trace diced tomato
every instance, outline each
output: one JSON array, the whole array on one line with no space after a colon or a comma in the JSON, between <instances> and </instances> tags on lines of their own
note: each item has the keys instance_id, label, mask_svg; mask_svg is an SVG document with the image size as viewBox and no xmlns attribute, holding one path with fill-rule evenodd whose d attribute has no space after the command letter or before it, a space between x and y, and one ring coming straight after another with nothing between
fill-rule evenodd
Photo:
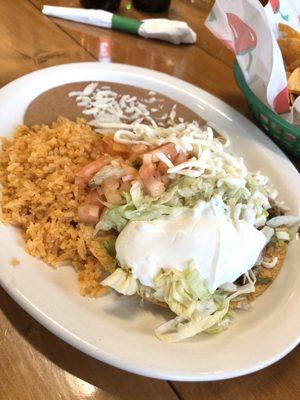
<instances>
[{"instance_id":1,"label":"diced tomato","mask_svg":"<svg viewBox=\"0 0 300 400\"><path fill-rule=\"evenodd\" d=\"M123 162L122 167L124 171L124 175L122 178L123 181L131 181L135 179L138 175L138 171L133 167L132 166L125 163L124 164Z\"/></svg>"},{"instance_id":2,"label":"diced tomato","mask_svg":"<svg viewBox=\"0 0 300 400\"><path fill-rule=\"evenodd\" d=\"M141 155L137 153L131 152L127 160L132 164L137 160L140 159Z\"/></svg>"},{"instance_id":3,"label":"diced tomato","mask_svg":"<svg viewBox=\"0 0 300 400\"><path fill-rule=\"evenodd\" d=\"M149 153L155 155L155 153L160 152L161 152L164 154L172 161L176 158L178 154L175 144L170 142L158 147ZM156 161L155 159L154 161Z\"/></svg>"},{"instance_id":4,"label":"diced tomato","mask_svg":"<svg viewBox=\"0 0 300 400\"><path fill-rule=\"evenodd\" d=\"M87 179L79 176L75 176L75 184L78 185L82 186L86 185L88 181L86 180Z\"/></svg>"},{"instance_id":5,"label":"diced tomato","mask_svg":"<svg viewBox=\"0 0 300 400\"><path fill-rule=\"evenodd\" d=\"M123 181L120 186L118 190L119 190L120 193L127 192L129 192L131 188L131 185L129 181Z\"/></svg>"},{"instance_id":6,"label":"diced tomato","mask_svg":"<svg viewBox=\"0 0 300 400\"><path fill-rule=\"evenodd\" d=\"M91 204L84 203L79 206L78 211L78 217L80 221L87 224L94 225L99 221L100 210L100 206Z\"/></svg>"},{"instance_id":7,"label":"diced tomato","mask_svg":"<svg viewBox=\"0 0 300 400\"><path fill-rule=\"evenodd\" d=\"M174 143L168 143L164 145L162 145L159 149L159 151L166 155L170 160L174 160L178 154L176 147Z\"/></svg>"},{"instance_id":8,"label":"diced tomato","mask_svg":"<svg viewBox=\"0 0 300 400\"><path fill-rule=\"evenodd\" d=\"M103 191L105 197L107 201L108 202L115 205L118 205L122 203L122 197L118 189L119 187L119 179L118 179L114 177L110 177L103 181L101 187Z\"/></svg>"},{"instance_id":9,"label":"diced tomato","mask_svg":"<svg viewBox=\"0 0 300 400\"><path fill-rule=\"evenodd\" d=\"M75 179L75 183L78 184L84 183L88 183L93 176L106 165L108 164L111 159L111 158L108 154L104 154L103 156L88 164L76 173Z\"/></svg>"},{"instance_id":10,"label":"diced tomato","mask_svg":"<svg viewBox=\"0 0 300 400\"><path fill-rule=\"evenodd\" d=\"M130 153L128 160L131 163L133 163L140 158L141 158L144 153L148 151L149 147L147 145L143 144L135 144L131 146Z\"/></svg>"},{"instance_id":11,"label":"diced tomato","mask_svg":"<svg viewBox=\"0 0 300 400\"><path fill-rule=\"evenodd\" d=\"M105 135L103 139L103 145L106 153L111 155L114 156L122 154L122 157L127 158L129 154L130 150L129 148L130 147L125 144L117 142L114 141L113 135Z\"/></svg>"},{"instance_id":12,"label":"diced tomato","mask_svg":"<svg viewBox=\"0 0 300 400\"><path fill-rule=\"evenodd\" d=\"M154 177L155 173L155 167L153 163L143 163L139 170L139 174L142 180L142 181L146 181L151 178Z\"/></svg>"},{"instance_id":13,"label":"diced tomato","mask_svg":"<svg viewBox=\"0 0 300 400\"><path fill-rule=\"evenodd\" d=\"M160 172L162 174L166 174L169 167L163 162L161 161L159 161L157 168L158 172Z\"/></svg>"},{"instance_id":14,"label":"diced tomato","mask_svg":"<svg viewBox=\"0 0 300 400\"><path fill-rule=\"evenodd\" d=\"M134 144L133 146L132 144L131 150L133 153L140 154L144 153L148 150L148 146L144 144Z\"/></svg>"},{"instance_id":15,"label":"diced tomato","mask_svg":"<svg viewBox=\"0 0 300 400\"><path fill-rule=\"evenodd\" d=\"M178 155L175 159L173 163L175 164L173 165L178 165L186 161L187 161L188 156L182 151L180 151Z\"/></svg>"},{"instance_id":16,"label":"diced tomato","mask_svg":"<svg viewBox=\"0 0 300 400\"><path fill-rule=\"evenodd\" d=\"M100 201L100 197L98 191L95 189L91 191L87 194L85 201L85 203L101 206L102 206L102 203Z\"/></svg>"},{"instance_id":17,"label":"diced tomato","mask_svg":"<svg viewBox=\"0 0 300 400\"><path fill-rule=\"evenodd\" d=\"M124 170L126 175L132 174L136 174L136 176L138 172L137 171L133 166L126 164L128 163L124 163L123 162L122 167Z\"/></svg>"},{"instance_id":18,"label":"diced tomato","mask_svg":"<svg viewBox=\"0 0 300 400\"><path fill-rule=\"evenodd\" d=\"M116 155L116 153L113 149L114 142L113 137L113 135L107 135L103 137L103 145L106 153L110 155Z\"/></svg>"},{"instance_id":19,"label":"diced tomato","mask_svg":"<svg viewBox=\"0 0 300 400\"><path fill-rule=\"evenodd\" d=\"M129 148L126 144L115 142L113 142L112 146L112 150L117 153L129 153Z\"/></svg>"},{"instance_id":20,"label":"diced tomato","mask_svg":"<svg viewBox=\"0 0 300 400\"><path fill-rule=\"evenodd\" d=\"M152 197L155 197L159 195L165 191L165 187L163 183L159 179L155 178L156 171L155 169L155 165L152 163L144 163L141 167L139 171L140 178L141 178L144 185L147 190Z\"/></svg>"},{"instance_id":21,"label":"diced tomato","mask_svg":"<svg viewBox=\"0 0 300 400\"><path fill-rule=\"evenodd\" d=\"M111 190L115 190L118 189L119 185L119 179L118 179L115 177L110 177L106 179L102 182L102 189L104 193L104 188L105 188L109 187Z\"/></svg>"},{"instance_id":22,"label":"diced tomato","mask_svg":"<svg viewBox=\"0 0 300 400\"><path fill-rule=\"evenodd\" d=\"M112 156L116 155L116 153L113 149L113 144L109 144L105 143L104 144L105 153L106 153Z\"/></svg>"},{"instance_id":23,"label":"diced tomato","mask_svg":"<svg viewBox=\"0 0 300 400\"><path fill-rule=\"evenodd\" d=\"M156 197L163 193L165 190L165 188L164 183L153 177L149 179L148 179L146 183L144 183L147 190L152 197Z\"/></svg>"},{"instance_id":24,"label":"diced tomato","mask_svg":"<svg viewBox=\"0 0 300 400\"><path fill-rule=\"evenodd\" d=\"M104 154L106 153L105 148L105 143L102 142L100 143L95 144L95 149L98 153L99 154Z\"/></svg>"}]
</instances>

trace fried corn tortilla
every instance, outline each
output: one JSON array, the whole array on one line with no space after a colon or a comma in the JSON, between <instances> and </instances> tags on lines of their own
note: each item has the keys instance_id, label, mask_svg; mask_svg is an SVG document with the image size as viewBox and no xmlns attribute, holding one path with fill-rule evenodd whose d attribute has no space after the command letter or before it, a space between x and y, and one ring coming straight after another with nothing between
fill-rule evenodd
<instances>
[{"instance_id":1,"label":"fried corn tortilla","mask_svg":"<svg viewBox=\"0 0 300 400\"><path fill-rule=\"evenodd\" d=\"M290 100L292 106L300 93L300 33L289 26L284 24L279 24L279 29L281 33L281 37L278 42L283 58L286 70Z\"/></svg>"},{"instance_id":2,"label":"fried corn tortilla","mask_svg":"<svg viewBox=\"0 0 300 400\"><path fill-rule=\"evenodd\" d=\"M299 64L300 48L300 38L298 39L294 38L290 39L284 38L286 39L279 39L278 41L284 61L286 68L290 71L292 71L295 65Z\"/></svg>"},{"instance_id":3,"label":"fried corn tortilla","mask_svg":"<svg viewBox=\"0 0 300 400\"><path fill-rule=\"evenodd\" d=\"M298 67L289 75L288 80L288 87L289 91L295 94L300 94L300 67Z\"/></svg>"},{"instance_id":4,"label":"fried corn tortilla","mask_svg":"<svg viewBox=\"0 0 300 400\"><path fill-rule=\"evenodd\" d=\"M279 24L279 29L282 34L284 37L285 38L289 38L289 39L293 38L296 39L300 39L300 33L288 25L280 23Z\"/></svg>"},{"instance_id":5,"label":"fried corn tortilla","mask_svg":"<svg viewBox=\"0 0 300 400\"><path fill-rule=\"evenodd\" d=\"M115 235L104 232L99 233L95 238L93 227L86 225L82 225L81 229L82 229L83 234L86 246L96 259L97 258L100 264L105 271L110 271L114 265L115 261L113 257L109 255L105 247L105 243L110 240L115 238Z\"/></svg>"},{"instance_id":6,"label":"fried corn tortilla","mask_svg":"<svg viewBox=\"0 0 300 400\"><path fill-rule=\"evenodd\" d=\"M246 295L246 299L250 302L254 301L258 297L264 293L266 289L270 286L277 276L284 262L286 255L288 243L287 242L277 241L278 242L268 244L266 248L263 255L267 258L272 259L275 257L279 258L274 268L266 268L260 265L258 268L259 274L258 272L257 282L255 286L256 289L254 293L250 293ZM232 301L232 308L236 308L238 302Z\"/></svg>"}]
</instances>

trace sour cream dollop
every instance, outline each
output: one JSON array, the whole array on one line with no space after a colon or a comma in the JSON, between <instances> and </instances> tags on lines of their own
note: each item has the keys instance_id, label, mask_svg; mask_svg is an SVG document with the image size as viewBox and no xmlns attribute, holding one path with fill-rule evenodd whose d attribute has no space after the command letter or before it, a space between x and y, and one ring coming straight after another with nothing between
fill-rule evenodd
<instances>
[{"instance_id":1,"label":"sour cream dollop","mask_svg":"<svg viewBox=\"0 0 300 400\"><path fill-rule=\"evenodd\" d=\"M204 280L209 291L213 292L219 287L226 283L233 282L239 277L253 267L266 243L266 237L249 222L241 220L235 225L224 209L218 207L212 202L200 202L193 210L186 211L175 217L149 221L133 221L127 224L118 237L116 243L117 258L122 266L127 266L131 268L133 276L144 285L153 287L153 279L162 269L167 270L172 268L182 271L187 267L188 262L192 261Z\"/></svg>"}]
</instances>

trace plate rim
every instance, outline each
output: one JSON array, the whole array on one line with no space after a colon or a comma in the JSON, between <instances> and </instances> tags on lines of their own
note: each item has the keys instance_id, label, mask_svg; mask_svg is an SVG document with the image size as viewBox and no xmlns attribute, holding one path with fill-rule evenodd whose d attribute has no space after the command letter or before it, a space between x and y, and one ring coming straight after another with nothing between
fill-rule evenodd
<instances>
[{"instance_id":1,"label":"plate rim","mask_svg":"<svg viewBox=\"0 0 300 400\"><path fill-rule=\"evenodd\" d=\"M155 379L182 382L204 382L226 380L248 375L254 373L275 363L284 357L299 345L300 334L298 341L297 339L288 346L285 350L274 355L266 361L251 367L242 370L212 373L204 374L189 374L182 376L173 373L161 372L157 372L153 369L149 371L147 368L141 369L125 361L107 356L103 351L100 355L99 348L97 353L93 352L92 348L71 332L65 329L60 325L43 314L41 310L30 303L26 297L22 297L21 293L14 291L9 284L1 282L0 277L0 285L19 306L46 329L59 338L71 346L93 358L104 363L125 371L138 375Z\"/></svg>"},{"instance_id":2,"label":"plate rim","mask_svg":"<svg viewBox=\"0 0 300 400\"><path fill-rule=\"evenodd\" d=\"M67 343L94 358L118 368L137 374L153 378L177 381L212 381L232 378L250 374L275 363L295 348L299 342L300 338L300 332L293 342L283 350L276 353L271 357L250 367L238 370L220 371L213 373L188 374L188 372L183 376L161 371L157 372L154 368L140 367L136 367L130 363L105 354L105 352L99 348L96 352L85 342L68 330L64 329L63 326L47 317L40 309L29 302L29 300L20 293L14 290L13 286L3 280L0 275L0 284L16 303L43 326L51 332ZM0 88L0 95L27 81L32 76L42 75L45 73L71 67L76 68L86 65L86 68L93 65L104 71L107 69L117 69L121 72L146 73L150 74L151 78L155 78L157 82L161 81L176 86L176 83L184 84L189 95L193 95L190 91L198 91L199 95L203 94L208 97L212 98L220 104L227 107L227 109L233 117L237 115L241 118L245 124L245 129L255 129L262 139L272 147L289 165L298 174L297 170L288 158L278 146L257 127L241 113L220 99L208 92L190 83L183 80L164 73L145 68L124 64L115 63L101 64L98 62L79 62L75 63L62 64L37 70L22 76Z\"/></svg>"}]
</instances>

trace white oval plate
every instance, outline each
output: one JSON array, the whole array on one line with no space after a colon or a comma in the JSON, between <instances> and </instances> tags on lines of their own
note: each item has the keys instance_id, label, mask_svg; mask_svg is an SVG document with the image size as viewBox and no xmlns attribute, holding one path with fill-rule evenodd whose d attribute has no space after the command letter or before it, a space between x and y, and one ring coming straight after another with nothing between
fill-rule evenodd
<instances>
[{"instance_id":1,"label":"white oval plate","mask_svg":"<svg viewBox=\"0 0 300 400\"><path fill-rule=\"evenodd\" d=\"M290 245L286 262L278 277L266 293L255 301L248 312L240 312L229 329L218 335L203 334L181 343L168 344L158 341L153 333L154 329L163 322L168 314L159 307L148 305L140 306L135 298L120 297L113 293L99 299L90 299L79 296L75 272L69 266L55 270L26 254L19 232L15 228L1 224L0 229L0 281L5 290L30 314L43 325L68 343L95 358L120 368L139 374L162 379L189 381L202 381L223 379L243 375L263 368L278 360L294 348L299 341L300 327L300 278L298 261L299 253L299 240ZM249 169L259 169L270 177L293 212L297 212L300 201L300 179L296 170L283 153L255 126L231 107L204 91L183 81L155 71L125 65L90 63L77 63L49 68L29 74L9 84L0 91L0 135L9 137L16 126L21 123L26 107L38 95L50 88L70 82L100 80L130 84L162 93L186 105L206 120L213 121L219 128L228 132L232 140L234 153L243 156ZM10 265L11 258L21 259L21 265L15 268Z\"/></svg>"}]
</instances>

